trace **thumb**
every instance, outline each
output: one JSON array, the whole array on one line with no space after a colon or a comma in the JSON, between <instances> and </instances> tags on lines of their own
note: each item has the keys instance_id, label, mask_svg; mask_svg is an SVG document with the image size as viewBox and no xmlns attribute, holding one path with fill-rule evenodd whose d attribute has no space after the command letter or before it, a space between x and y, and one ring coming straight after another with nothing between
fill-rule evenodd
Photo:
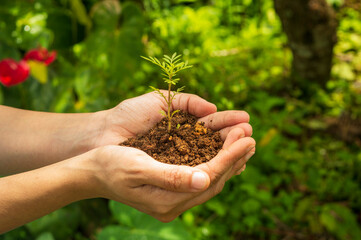
<instances>
[{"instance_id":1,"label":"thumb","mask_svg":"<svg viewBox=\"0 0 361 240\"><path fill-rule=\"evenodd\" d=\"M210 178L207 173L201 170L186 166L174 165L162 163L155 160L153 160L150 166L147 167L145 179L146 184L153 185L170 191L179 192L199 192L203 191L207 189L210 183Z\"/></svg>"}]
</instances>

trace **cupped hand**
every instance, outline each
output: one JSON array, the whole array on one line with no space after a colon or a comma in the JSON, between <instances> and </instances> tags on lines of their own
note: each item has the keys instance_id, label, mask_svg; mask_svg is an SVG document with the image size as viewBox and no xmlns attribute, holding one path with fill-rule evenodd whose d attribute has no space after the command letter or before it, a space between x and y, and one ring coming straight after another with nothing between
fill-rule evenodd
<instances>
[{"instance_id":1,"label":"cupped hand","mask_svg":"<svg viewBox=\"0 0 361 240\"><path fill-rule=\"evenodd\" d=\"M107 146L96 149L95 159L96 165L96 175L99 180L100 186L95 189L98 189L99 196L114 200L126 204L150 215L163 222L169 222L188 209L200 204L208 200L222 191L226 181L233 176L240 173L248 159L254 154L255 148L255 141L249 137L245 137L245 131L241 128L233 128L228 132L222 149L217 156L208 162L195 167L172 165L159 162L155 160L145 153L137 149L119 146Z\"/></svg>"},{"instance_id":2,"label":"cupped hand","mask_svg":"<svg viewBox=\"0 0 361 240\"><path fill-rule=\"evenodd\" d=\"M167 105L165 101L160 95L155 92L151 92L137 97L125 100L114 108L104 112L106 116L100 135L96 140L94 147L109 145L116 145L131 137L134 137L138 134L144 133L161 120L162 116L160 110L167 111ZM209 127L216 130L220 130L222 138L225 139L226 135L234 128L242 128L245 132L245 136L251 136L252 132L252 128L249 124L249 115L243 111L230 111L218 112L215 105L193 94L180 93L176 95L171 106L173 110L179 109L187 112L199 118ZM167 97L167 91L162 90L163 94Z\"/></svg>"}]
</instances>

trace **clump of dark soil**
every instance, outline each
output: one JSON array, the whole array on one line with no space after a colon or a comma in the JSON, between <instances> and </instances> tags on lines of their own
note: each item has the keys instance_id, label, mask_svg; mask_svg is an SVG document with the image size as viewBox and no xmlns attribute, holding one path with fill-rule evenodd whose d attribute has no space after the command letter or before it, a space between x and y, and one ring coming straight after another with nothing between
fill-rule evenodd
<instances>
[{"instance_id":1,"label":"clump of dark soil","mask_svg":"<svg viewBox=\"0 0 361 240\"><path fill-rule=\"evenodd\" d=\"M211 160L222 149L223 142L218 131L214 131L204 126L204 123L198 122L196 117L181 111L176 113L172 119L172 129L169 134L167 129L168 123L167 118L164 118L154 127L144 134L127 140L119 145L137 148L145 152L152 157L160 162L172 164L194 166Z\"/></svg>"}]
</instances>

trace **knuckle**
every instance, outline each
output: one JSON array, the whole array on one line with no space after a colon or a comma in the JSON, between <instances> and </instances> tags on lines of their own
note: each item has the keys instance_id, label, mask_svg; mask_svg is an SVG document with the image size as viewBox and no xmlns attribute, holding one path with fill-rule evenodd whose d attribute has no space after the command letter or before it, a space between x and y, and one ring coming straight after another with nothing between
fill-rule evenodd
<instances>
[{"instance_id":1,"label":"knuckle","mask_svg":"<svg viewBox=\"0 0 361 240\"><path fill-rule=\"evenodd\" d=\"M218 182L221 178L223 174L222 172L212 167L209 163L210 162L206 162L205 165L208 169L208 172L210 172L211 182L214 183ZM225 151L227 150L222 150Z\"/></svg>"},{"instance_id":2,"label":"knuckle","mask_svg":"<svg viewBox=\"0 0 361 240\"><path fill-rule=\"evenodd\" d=\"M242 123L239 125L245 132L246 136L252 136L253 132L253 130L252 126L248 123Z\"/></svg>"},{"instance_id":3,"label":"knuckle","mask_svg":"<svg viewBox=\"0 0 361 240\"><path fill-rule=\"evenodd\" d=\"M136 155L132 160L132 161L127 162L128 166L126 169L126 170L130 177L131 176L145 176L143 167L144 163L142 156L140 156Z\"/></svg>"},{"instance_id":4,"label":"knuckle","mask_svg":"<svg viewBox=\"0 0 361 240\"><path fill-rule=\"evenodd\" d=\"M176 169L171 169L173 170L166 170L164 174L165 176L164 180L164 184L166 188L171 189L177 190L181 188L182 182L182 175L180 171Z\"/></svg>"},{"instance_id":5,"label":"knuckle","mask_svg":"<svg viewBox=\"0 0 361 240\"><path fill-rule=\"evenodd\" d=\"M215 172L214 170L212 180L214 182L218 182L221 178L223 175L221 172Z\"/></svg>"},{"instance_id":6,"label":"knuckle","mask_svg":"<svg viewBox=\"0 0 361 240\"><path fill-rule=\"evenodd\" d=\"M223 188L224 188L225 182L221 181L223 182L218 182L220 183L216 184L215 189L215 195L217 195L222 192Z\"/></svg>"}]
</instances>

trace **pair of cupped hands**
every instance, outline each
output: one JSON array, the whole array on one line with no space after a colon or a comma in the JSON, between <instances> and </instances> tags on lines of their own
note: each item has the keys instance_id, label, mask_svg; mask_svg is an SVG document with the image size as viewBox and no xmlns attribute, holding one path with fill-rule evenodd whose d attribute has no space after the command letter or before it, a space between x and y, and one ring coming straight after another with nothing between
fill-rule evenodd
<instances>
[{"instance_id":1,"label":"pair of cupped hands","mask_svg":"<svg viewBox=\"0 0 361 240\"><path fill-rule=\"evenodd\" d=\"M85 154L91 154L95 164L102 171L97 171L101 192L100 196L126 204L150 215L163 222L169 222L188 209L205 202L222 191L226 181L235 175L239 175L245 168L246 163L255 152L255 141L251 138L252 128L249 122L249 115L243 111L224 111L218 112L215 105L195 95L183 93L176 95L171 108L185 111L199 118L199 121L205 122L205 126L215 130L219 130L224 143L222 150L209 162L193 167L165 164L157 161L141 150L116 145L128 138L144 133L156 124L162 117L159 111L168 109L166 103L157 93L153 92L123 101L114 108L102 112L106 114L104 126L106 130L97 139L93 146L101 146Z\"/></svg>"}]
</instances>

